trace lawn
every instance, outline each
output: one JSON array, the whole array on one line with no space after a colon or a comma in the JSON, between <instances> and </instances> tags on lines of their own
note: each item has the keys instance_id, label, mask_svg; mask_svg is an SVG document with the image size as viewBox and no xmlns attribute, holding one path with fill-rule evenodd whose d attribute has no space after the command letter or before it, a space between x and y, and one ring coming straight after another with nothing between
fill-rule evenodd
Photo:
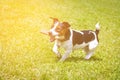
<instances>
[{"instance_id":1,"label":"lawn","mask_svg":"<svg viewBox=\"0 0 120 80\"><path fill-rule=\"evenodd\" d=\"M0 80L120 80L120 1L118 0L0 0ZM52 20L48 17L53 17L57 18L61 21L66 21L70 23L72 29L82 30L85 29L90 29L95 30L95 23L100 22L101 27L99 37L99 45L95 53L91 59L90 60L86 60L84 59L85 55L81 50L77 50L71 53L69 57L66 61L62 63L58 62L59 60L56 56L52 51L52 48L54 43L50 43L49 38L48 36L41 34L40 35L40 30L44 29L49 30L52 23ZM63 53L65 51L62 49L59 50Z\"/></svg>"}]
</instances>

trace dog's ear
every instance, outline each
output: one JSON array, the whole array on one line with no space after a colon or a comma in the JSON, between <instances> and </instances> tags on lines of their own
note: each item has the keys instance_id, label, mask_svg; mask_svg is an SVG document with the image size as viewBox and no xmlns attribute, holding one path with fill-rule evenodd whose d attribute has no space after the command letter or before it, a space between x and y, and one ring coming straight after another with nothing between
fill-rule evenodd
<instances>
[{"instance_id":1,"label":"dog's ear","mask_svg":"<svg viewBox=\"0 0 120 80\"><path fill-rule=\"evenodd\" d=\"M67 22L62 22L62 24L64 27L65 28L69 28L71 25Z\"/></svg>"},{"instance_id":2,"label":"dog's ear","mask_svg":"<svg viewBox=\"0 0 120 80\"><path fill-rule=\"evenodd\" d=\"M60 21L56 18L51 17L49 18L53 20L53 23Z\"/></svg>"}]
</instances>

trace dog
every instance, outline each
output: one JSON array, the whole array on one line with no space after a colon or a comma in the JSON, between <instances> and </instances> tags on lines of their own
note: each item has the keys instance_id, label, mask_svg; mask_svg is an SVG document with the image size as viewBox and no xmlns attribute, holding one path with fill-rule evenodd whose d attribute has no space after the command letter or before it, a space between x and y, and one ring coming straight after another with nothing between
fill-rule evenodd
<instances>
[{"instance_id":1,"label":"dog","mask_svg":"<svg viewBox=\"0 0 120 80\"><path fill-rule=\"evenodd\" d=\"M89 30L84 30L80 31L74 30L70 28L71 25L67 22L61 22L56 18L51 18L53 21L53 23L50 30L45 34L48 34L50 37L50 41L53 42L55 41L55 43L53 47L53 51L57 56L62 58L58 61L62 62L66 60L66 59L72 51L78 49L82 49L84 50L86 54L85 59L88 59L86 60L90 59L93 54L95 50L98 45L99 41L98 38L98 34L100 30L100 26L98 22L95 26L96 28L96 30L95 31ZM63 56L61 57L61 56L60 52L58 50L59 47L61 47L65 49L65 52Z\"/></svg>"}]
</instances>

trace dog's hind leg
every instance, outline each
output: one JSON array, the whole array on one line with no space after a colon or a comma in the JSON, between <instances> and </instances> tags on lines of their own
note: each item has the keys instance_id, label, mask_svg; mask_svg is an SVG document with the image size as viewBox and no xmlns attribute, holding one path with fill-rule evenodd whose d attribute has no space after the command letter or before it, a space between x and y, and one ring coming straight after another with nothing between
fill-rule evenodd
<instances>
[{"instance_id":1,"label":"dog's hind leg","mask_svg":"<svg viewBox=\"0 0 120 80\"><path fill-rule=\"evenodd\" d=\"M98 44L98 42L95 38L95 40L91 41L88 46L84 49L87 54L85 58L86 59L90 59L93 54L94 54L94 50L95 50Z\"/></svg>"},{"instance_id":2,"label":"dog's hind leg","mask_svg":"<svg viewBox=\"0 0 120 80\"><path fill-rule=\"evenodd\" d=\"M90 51L89 51L85 57L86 60L90 59L93 54L94 54L94 50Z\"/></svg>"},{"instance_id":3,"label":"dog's hind leg","mask_svg":"<svg viewBox=\"0 0 120 80\"><path fill-rule=\"evenodd\" d=\"M89 47L88 46L84 48L84 50L86 53L85 59L87 60L91 58L91 57L94 53L94 50L96 49L89 50Z\"/></svg>"}]
</instances>

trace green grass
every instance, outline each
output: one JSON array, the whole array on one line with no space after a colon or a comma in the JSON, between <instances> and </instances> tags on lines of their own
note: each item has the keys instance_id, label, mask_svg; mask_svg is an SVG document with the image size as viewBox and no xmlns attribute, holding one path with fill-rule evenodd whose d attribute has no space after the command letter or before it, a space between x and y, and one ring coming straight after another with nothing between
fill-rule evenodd
<instances>
[{"instance_id":1,"label":"green grass","mask_svg":"<svg viewBox=\"0 0 120 80\"><path fill-rule=\"evenodd\" d=\"M120 78L120 1L118 0L77 0L34 0L0 0L0 80L119 80ZM59 19L61 20L59 21L68 21L73 29L81 30L84 29L90 29L95 30L95 26L94 25L99 21L101 26L101 30L99 36L99 45L93 57L89 60L87 61L83 59L85 55L82 51L78 50L70 54L69 58L63 63L58 63L58 60L56 56L52 51L53 43L49 43L49 37L44 35L40 34L40 30L45 29L50 29L51 23L52 25L52 20L49 19L49 17L55 17ZM61 52L65 52L62 49Z\"/></svg>"}]
</instances>

